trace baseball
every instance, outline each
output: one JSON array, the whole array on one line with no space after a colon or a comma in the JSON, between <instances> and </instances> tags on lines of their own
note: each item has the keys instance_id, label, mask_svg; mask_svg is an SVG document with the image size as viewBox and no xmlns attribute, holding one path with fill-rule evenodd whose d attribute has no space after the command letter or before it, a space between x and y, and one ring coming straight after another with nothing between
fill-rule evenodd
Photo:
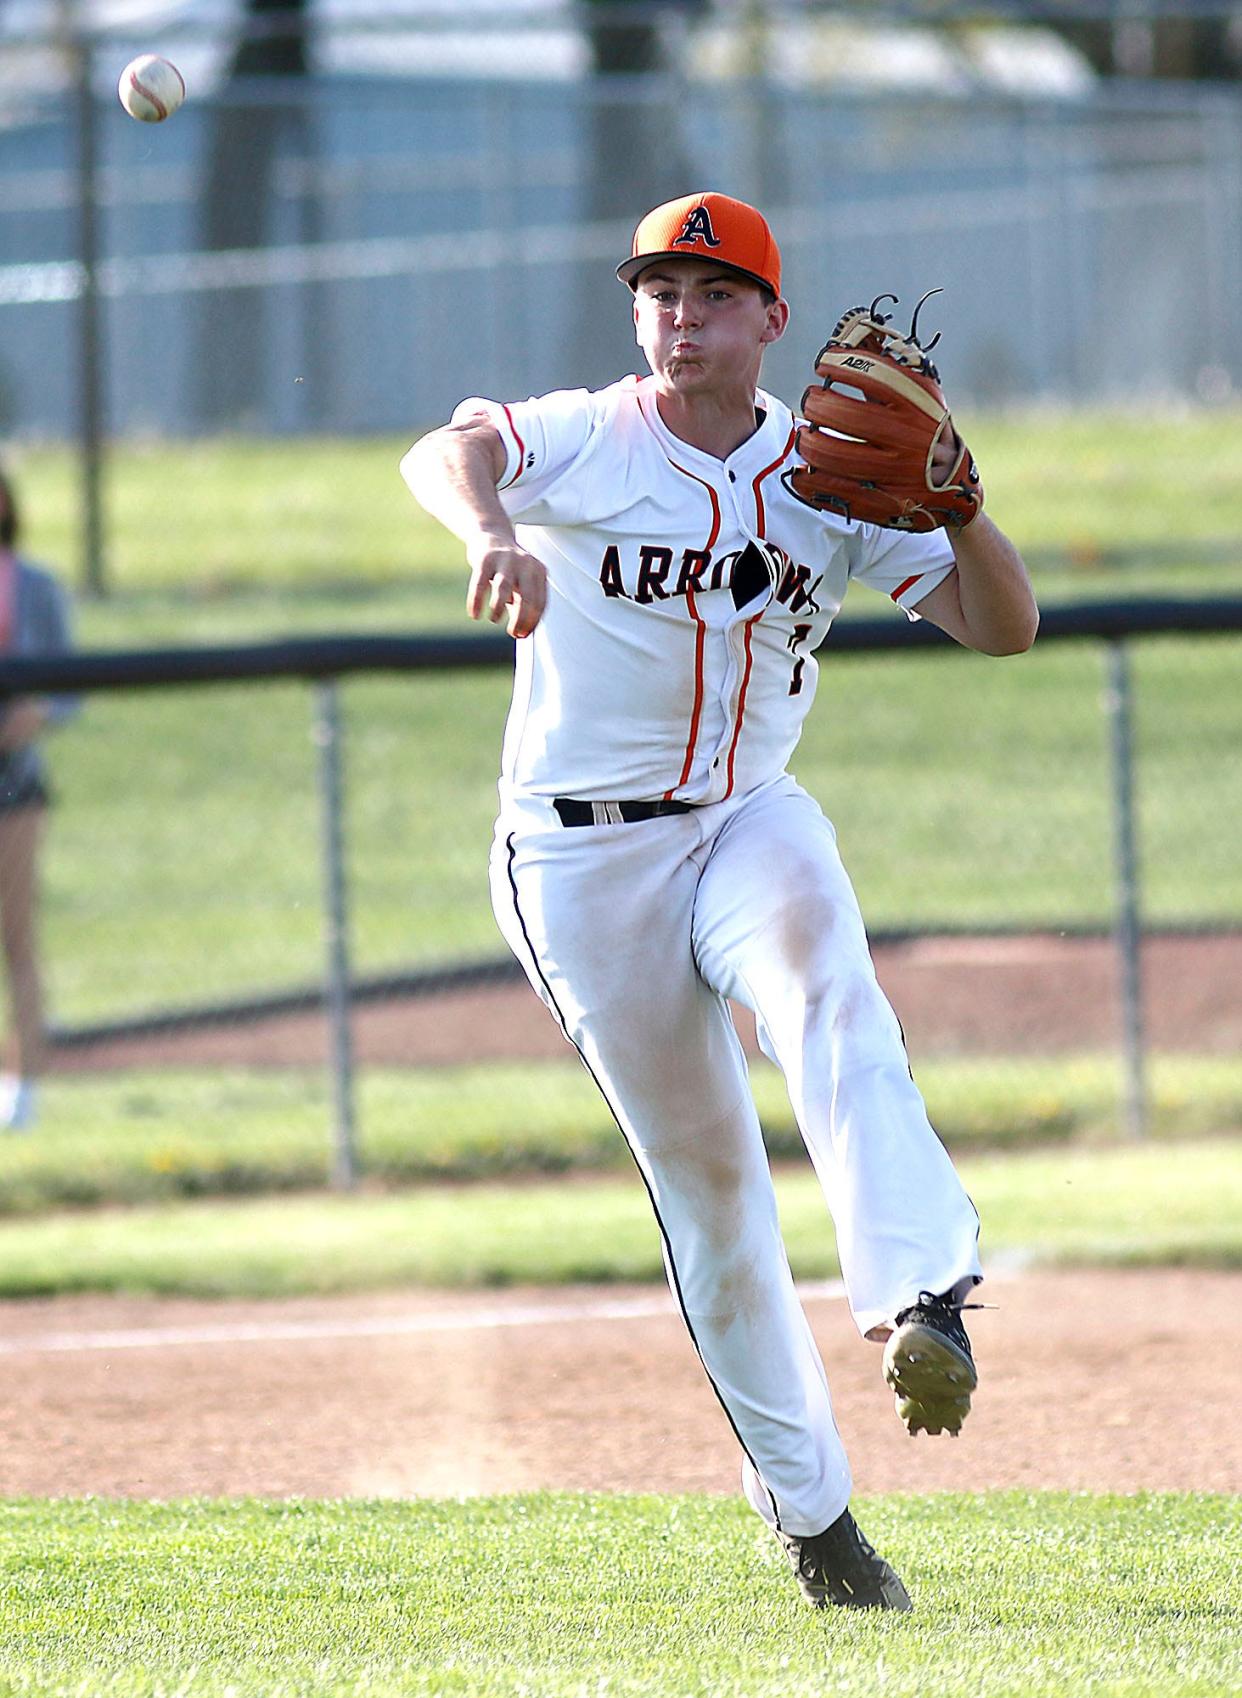
<instances>
[{"instance_id":1,"label":"baseball","mask_svg":"<svg viewBox=\"0 0 1242 1698\"><path fill-rule=\"evenodd\" d=\"M154 54L143 54L131 61L122 72L118 85L118 94L122 105L133 118L146 123L161 123L181 106L185 97L185 84L180 72L167 60Z\"/></svg>"}]
</instances>

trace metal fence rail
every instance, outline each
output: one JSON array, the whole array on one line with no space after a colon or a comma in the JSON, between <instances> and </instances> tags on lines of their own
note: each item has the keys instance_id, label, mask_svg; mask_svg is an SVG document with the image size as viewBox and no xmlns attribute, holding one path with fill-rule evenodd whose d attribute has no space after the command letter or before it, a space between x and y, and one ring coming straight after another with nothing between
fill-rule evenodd
<instances>
[{"instance_id":1,"label":"metal fence rail","mask_svg":"<svg viewBox=\"0 0 1242 1698\"><path fill-rule=\"evenodd\" d=\"M216 647L205 645L82 652L58 656L0 657L0 696L200 685L293 678L311 681L380 672L420 672L509 666L514 646L508 637L484 631L477 635L311 637ZM1242 630L1242 597L1135 598L1045 607L1040 616L1039 643L1072 639L1103 639L1190 634L1226 634ZM837 621L817 653L878 653L930 647L959 654L958 644L929 622L857 617Z\"/></svg>"}]
</instances>

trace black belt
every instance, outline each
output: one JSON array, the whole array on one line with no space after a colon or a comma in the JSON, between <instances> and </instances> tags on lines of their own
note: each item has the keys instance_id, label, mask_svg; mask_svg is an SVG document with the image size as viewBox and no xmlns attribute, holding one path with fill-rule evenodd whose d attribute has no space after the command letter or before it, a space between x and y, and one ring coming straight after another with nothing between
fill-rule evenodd
<instances>
[{"instance_id":1,"label":"black belt","mask_svg":"<svg viewBox=\"0 0 1242 1698\"><path fill-rule=\"evenodd\" d=\"M693 810L694 805L678 800L595 802L559 797L552 802L563 826L570 827L639 822L667 815L683 814Z\"/></svg>"}]
</instances>

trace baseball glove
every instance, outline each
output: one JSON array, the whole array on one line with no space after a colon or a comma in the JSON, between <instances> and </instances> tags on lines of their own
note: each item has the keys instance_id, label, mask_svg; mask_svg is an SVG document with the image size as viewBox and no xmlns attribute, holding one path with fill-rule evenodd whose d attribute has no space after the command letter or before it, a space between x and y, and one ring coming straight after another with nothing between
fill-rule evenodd
<instances>
[{"instance_id":1,"label":"baseball glove","mask_svg":"<svg viewBox=\"0 0 1242 1698\"><path fill-rule=\"evenodd\" d=\"M898 299L886 294L867 307L852 308L841 318L817 358L815 370L822 383L808 387L800 403L806 423L798 430L795 447L804 464L785 473L784 480L793 493L812 507L886 528L917 532L966 526L983 509L983 491L974 459L955 431L929 351L938 336L924 350L916 336L919 302L908 335L892 330L889 317L877 311L882 301ZM943 441L956 451L950 467L933 469L933 454Z\"/></svg>"}]
</instances>

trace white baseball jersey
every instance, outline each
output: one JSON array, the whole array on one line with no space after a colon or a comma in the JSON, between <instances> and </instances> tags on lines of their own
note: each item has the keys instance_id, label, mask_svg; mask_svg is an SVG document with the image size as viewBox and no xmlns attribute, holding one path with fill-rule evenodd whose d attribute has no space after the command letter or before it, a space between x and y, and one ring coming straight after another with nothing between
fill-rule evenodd
<instances>
[{"instance_id":1,"label":"white baseball jersey","mask_svg":"<svg viewBox=\"0 0 1242 1698\"><path fill-rule=\"evenodd\" d=\"M762 424L724 461L681 441L661 421L653 378L629 377L600 391L562 391L511 405L473 397L456 408L454 422L485 413L500 432L508 453L499 493L523 547L547 566L548 608L532 636L516 645L516 676L502 763L501 796L571 797L590 801L676 799L701 805L745 793L784 771L815 693L818 666L812 652L825 635L853 578L869 584L909 611L954 567L951 545L942 531L922 535L894 532L814 511L786 490L781 474L796 461L794 416L782 402L759 391Z\"/></svg>"}]
</instances>

